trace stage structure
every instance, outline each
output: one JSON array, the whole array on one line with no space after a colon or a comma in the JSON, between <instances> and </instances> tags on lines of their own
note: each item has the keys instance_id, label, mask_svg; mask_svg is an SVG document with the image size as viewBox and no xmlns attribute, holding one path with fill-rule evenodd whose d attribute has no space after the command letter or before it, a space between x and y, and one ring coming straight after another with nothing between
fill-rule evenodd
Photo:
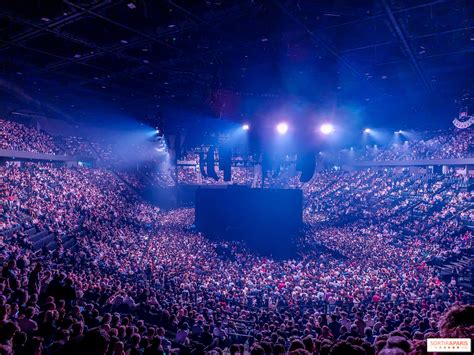
<instances>
[{"instance_id":1,"label":"stage structure","mask_svg":"<svg viewBox=\"0 0 474 355\"><path fill-rule=\"evenodd\" d=\"M296 248L294 242L302 225L302 191L297 189L256 189L234 186L220 186L218 187L201 187L196 190L195 211L195 222L196 228L210 238L233 240L243 240L249 248L261 254L280 258L293 257Z\"/></svg>"}]
</instances>

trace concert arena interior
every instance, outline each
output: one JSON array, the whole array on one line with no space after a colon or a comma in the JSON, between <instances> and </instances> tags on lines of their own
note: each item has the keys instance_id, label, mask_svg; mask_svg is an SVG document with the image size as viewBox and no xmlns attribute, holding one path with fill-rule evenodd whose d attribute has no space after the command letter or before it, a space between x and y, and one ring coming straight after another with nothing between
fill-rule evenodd
<instances>
[{"instance_id":1,"label":"concert arena interior","mask_svg":"<svg viewBox=\"0 0 474 355\"><path fill-rule=\"evenodd\" d=\"M474 1L465 0L3 0L0 9L0 355L310 354L325 355L383 355L469 353L474 333L473 241L474 217Z\"/></svg>"}]
</instances>

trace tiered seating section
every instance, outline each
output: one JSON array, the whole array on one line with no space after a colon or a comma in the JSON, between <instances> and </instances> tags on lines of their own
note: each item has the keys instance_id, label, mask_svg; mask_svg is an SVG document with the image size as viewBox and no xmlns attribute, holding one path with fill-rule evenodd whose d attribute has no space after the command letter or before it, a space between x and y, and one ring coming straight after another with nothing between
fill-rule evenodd
<instances>
[{"instance_id":1,"label":"tiered seating section","mask_svg":"<svg viewBox=\"0 0 474 355\"><path fill-rule=\"evenodd\" d=\"M330 354L426 352L426 338L468 335L473 323L457 323L452 319L470 319L472 294L468 280L471 275L473 210L472 180L452 174L417 174L400 170L320 171L309 183L303 184L305 231L298 241L299 257L284 261L260 257L237 242L211 241L193 230L193 209L162 211L142 200L129 186L140 188L141 181L129 174L96 168L74 168L42 163L6 163L0 166L0 260L3 265L0 281L0 353L37 353L132 354L225 352L261 354L290 352ZM167 181L159 172L156 181ZM297 182L289 179L287 185L296 186Z\"/></svg>"}]
</instances>

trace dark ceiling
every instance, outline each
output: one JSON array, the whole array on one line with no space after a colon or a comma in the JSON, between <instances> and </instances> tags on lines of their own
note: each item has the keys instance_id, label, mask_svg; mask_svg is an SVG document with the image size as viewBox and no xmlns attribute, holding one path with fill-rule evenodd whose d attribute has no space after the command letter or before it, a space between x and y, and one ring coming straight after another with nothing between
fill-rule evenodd
<instances>
[{"instance_id":1,"label":"dark ceiling","mask_svg":"<svg viewBox=\"0 0 474 355\"><path fill-rule=\"evenodd\" d=\"M219 117L223 115L236 119L256 113L258 105L278 104L290 100L318 106L356 107L372 117L367 121L379 124L404 116L406 125L413 123L410 113L416 116L425 111L427 119L437 112L455 114L462 95L474 92L474 5L472 0L234 0L162 0L81 0L17 0L0 2L0 74L7 82L21 89L28 96L57 107L72 117L82 117L92 105L104 105L140 118L163 116L163 107L174 106ZM440 115L433 120L451 120Z\"/></svg>"}]
</instances>

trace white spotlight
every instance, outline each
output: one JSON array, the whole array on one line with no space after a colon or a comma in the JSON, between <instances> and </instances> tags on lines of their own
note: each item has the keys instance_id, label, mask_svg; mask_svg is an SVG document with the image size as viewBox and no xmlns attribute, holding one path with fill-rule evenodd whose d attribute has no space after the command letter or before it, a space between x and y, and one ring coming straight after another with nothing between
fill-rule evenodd
<instances>
[{"instance_id":1,"label":"white spotlight","mask_svg":"<svg viewBox=\"0 0 474 355\"><path fill-rule=\"evenodd\" d=\"M248 131L250 127L249 124L243 124L242 129L247 131L247 129Z\"/></svg>"},{"instance_id":2,"label":"white spotlight","mask_svg":"<svg viewBox=\"0 0 474 355\"><path fill-rule=\"evenodd\" d=\"M287 123L283 122L281 122L276 126L277 132L281 135L283 135L287 133L288 129L289 128Z\"/></svg>"},{"instance_id":3,"label":"white spotlight","mask_svg":"<svg viewBox=\"0 0 474 355\"><path fill-rule=\"evenodd\" d=\"M371 131L371 129L369 128L365 128L364 131L366 133L370 133Z\"/></svg>"},{"instance_id":4,"label":"white spotlight","mask_svg":"<svg viewBox=\"0 0 474 355\"><path fill-rule=\"evenodd\" d=\"M329 123L325 123L320 126L320 130L324 135L328 135L334 132L335 130L334 126L333 125Z\"/></svg>"}]
</instances>

